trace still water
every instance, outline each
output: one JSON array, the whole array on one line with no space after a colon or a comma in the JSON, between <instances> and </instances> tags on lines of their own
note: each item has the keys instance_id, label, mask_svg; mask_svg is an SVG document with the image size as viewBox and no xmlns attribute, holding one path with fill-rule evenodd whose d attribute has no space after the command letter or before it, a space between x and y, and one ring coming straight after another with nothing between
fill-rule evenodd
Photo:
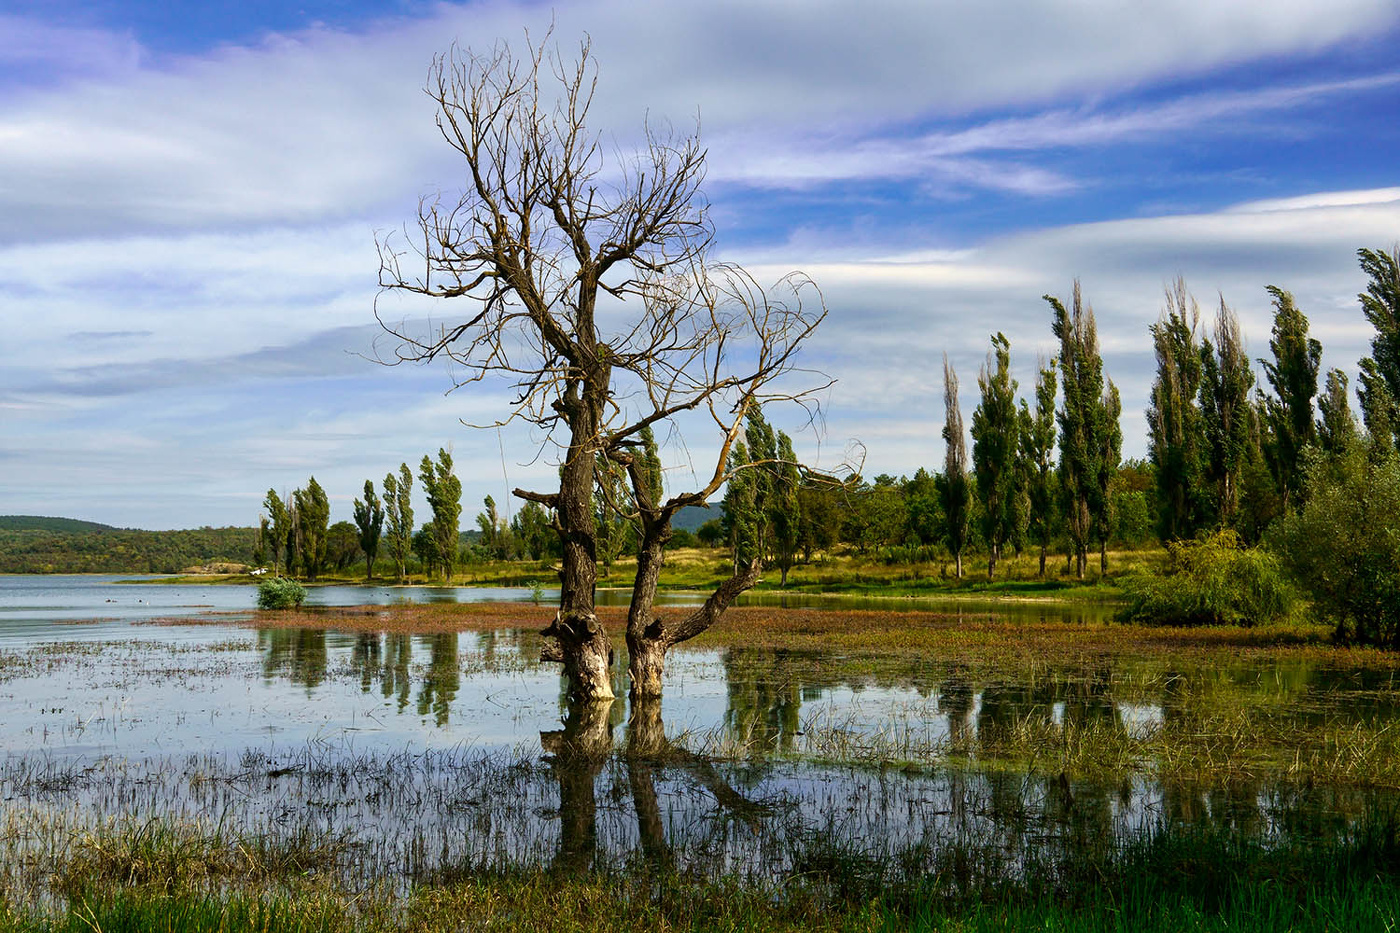
<instances>
[{"instance_id":1,"label":"still water","mask_svg":"<svg viewBox=\"0 0 1400 933\"><path fill-rule=\"evenodd\" d=\"M881 853L933 852L950 841L1001 851L1127 838L1170 820L1210 821L1261 833L1344 825L1388 794L1257 777L1209 785L1154 780L1149 769L1110 769L1100 778L1070 781L1052 765L1024 770L980 766L975 755L950 768L936 763L986 735L1041 728L1131 740L1196 714L1203 701L1266 711L1272 728L1363 728L1396 718L1399 693L1393 672L1351 672L1314 664L1237 664L1224 669L1163 671L1150 665L1082 661L1023 680L969 671L936 658L848 658L820 653L749 649L675 650L667 667L664 708L628 710L624 701L593 715L568 709L557 667L537 662L541 639L530 630L424 635L250 628L214 614L250 611L251 588L117 582L130 577L0 577L0 786L7 818L70 821L74 831L107 819L210 819L254 833L327 833L355 841L352 870L368 877L419 877L454 864L587 862L600 854L665 853L720 871L756 865L768 876L793 871L813 836ZM326 606L437 600L529 600L529 591L329 587L313 589L310 602Z\"/></svg>"}]
</instances>

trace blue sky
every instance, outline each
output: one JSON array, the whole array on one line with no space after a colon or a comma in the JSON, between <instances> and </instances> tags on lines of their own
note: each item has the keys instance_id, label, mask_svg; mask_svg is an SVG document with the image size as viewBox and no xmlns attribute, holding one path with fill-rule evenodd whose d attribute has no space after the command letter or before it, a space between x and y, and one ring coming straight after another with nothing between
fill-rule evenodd
<instances>
[{"instance_id":1,"label":"blue sky","mask_svg":"<svg viewBox=\"0 0 1400 933\"><path fill-rule=\"evenodd\" d=\"M962 375L964 417L976 403L975 375L993 331L1006 332L1021 385L1030 386L1037 354L1052 352L1044 292L1067 295L1077 275L1097 314L1109 374L1124 391L1125 454L1141 456L1152 361L1146 330L1161 311L1163 285L1182 274L1208 316L1222 298L1239 313L1253 357L1268 352L1268 283L1292 289L1325 347L1325 364L1353 373L1368 344L1354 250L1400 241L1400 4L1394 0L1140 4L1011 0L1003 4L779 2L573 3L152 3L0 1L0 513L56 514L147 528L254 523L266 489L291 490L313 473L332 495L333 519L347 518L364 481L451 444L472 516L484 494L548 481L553 469L528 431L481 432L462 426L503 412L505 389L486 385L452 392L445 369L374 366L375 236L411 220L419 196L455 187L461 168L435 134L423 83L431 58L454 42L478 48L547 29L566 47L591 34L601 79L592 125L623 151L639 139L643 118L689 128L700 119L719 253L769 279L802 268L820 284L831 314L809 347L808 362L839 379L825 398L824 433L805 432L799 413L770 412L807 457L829 467L863 444L866 473L905 473L942 462L940 360L946 350ZM702 473L713 439L700 430L667 447L668 484L680 490Z\"/></svg>"}]
</instances>

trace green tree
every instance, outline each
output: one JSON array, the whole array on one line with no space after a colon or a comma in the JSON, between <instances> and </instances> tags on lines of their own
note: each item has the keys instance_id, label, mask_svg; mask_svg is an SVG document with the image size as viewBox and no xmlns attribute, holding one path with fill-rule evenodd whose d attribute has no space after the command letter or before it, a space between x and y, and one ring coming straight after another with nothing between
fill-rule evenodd
<instances>
[{"instance_id":1,"label":"green tree","mask_svg":"<svg viewBox=\"0 0 1400 933\"><path fill-rule=\"evenodd\" d=\"M1371 345L1372 354L1360 361L1361 374L1358 392L1367 430L1373 439L1393 447L1400 439L1400 245L1387 252L1360 248L1358 255L1361 267L1369 279L1366 291L1358 295L1363 312L1375 331Z\"/></svg>"},{"instance_id":2,"label":"green tree","mask_svg":"<svg viewBox=\"0 0 1400 933\"><path fill-rule=\"evenodd\" d=\"M286 561L287 547L293 531L291 518L288 506L274 489L269 489L264 500L264 506L269 522L269 527L267 540L272 556L275 574L290 573L290 563Z\"/></svg>"},{"instance_id":3,"label":"green tree","mask_svg":"<svg viewBox=\"0 0 1400 933\"><path fill-rule=\"evenodd\" d=\"M1097 534L1101 547L1101 569L1107 569L1106 540L1112 529L1112 482L1118 463L1122 432L1117 420L1122 408L1117 388L1109 381L1105 391L1102 363L1092 308L1084 305L1078 280L1074 282L1072 312L1055 296L1045 295L1054 315L1052 331L1060 343L1059 361L1062 389L1062 405L1058 413L1061 482L1065 520L1075 558L1077 574L1082 580L1087 562L1087 550L1091 536Z\"/></svg>"},{"instance_id":4,"label":"green tree","mask_svg":"<svg viewBox=\"0 0 1400 933\"><path fill-rule=\"evenodd\" d=\"M522 556L532 560L544 560L554 555L557 538L553 530L553 519L539 503L527 501L512 520L512 536L519 548Z\"/></svg>"},{"instance_id":5,"label":"green tree","mask_svg":"<svg viewBox=\"0 0 1400 933\"><path fill-rule=\"evenodd\" d=\"M1317 393L1318 374L1322 349L1318 341L1310 337L1308 319L1296 306L1290 293L1275 286L1266 289L1273 298L1275 313L1270 346L1274 361L1260 360L1274 393L1266 398L1265 409L1272 435L1272 445L1264 451L1285 509L1289 508L1302 485L1302 452L1307 445L1315 441L1315 426L1312 400Z\"/></svg>"},{"instance_id":6,"label":"green tree","mask_svg":"<svg viewBox=\"0 0 1400 933\"><path fill-rule=\"evenodd\" d=\"M845 491L835 483L806 481L799 489L799 542L804 562L810 562L817 552L829 553L839 540L841 521L841 499Z\"/></svg>"},{"instance_id":7,"label":"green tree","mask_svg":"<svg viewBox=\"0 0 1400 933\"><path fill-rule=\"evenodd\" d=\"M372 481L367 479L364 485L364 502L357 498L353 502L354 520L358 530L359 546L366 558L366 580L373 580L373 569L384 524L384 509L375 492Z\"/></svg>"},{"instance_id":8,"label":"green tree","mask_svg":"<svg viewBox=\"0 0 1400 933\"><path fill-rule=\"evenodd\" d=\"M1186 289L1183 277L1166 291L1166 309L1150 329L1158 366L1147 416L1149 431L1149 457L1154 465L1160 506L1159 530L1163 540L1192 538L1203 524L1202 479L1206 443L1199 400L1203 375L1203 355L1196 334L1199 323L1199 308Z\"/></svg>"},{"instance_id":9,"label":"green tree","mask_svg":"<svg viewBox=\"0 0 1400 933\"><path fill-rule=\"evenodd\" d=\"M1350 406L1347 374L1335 368L1327 372L1324 389L1318 399L1319 418L1316 425L1318 441L1323 451L1330 455L1337 455L1351 449L1360 439L1355 417Z\"/></svg>"},{"instance_id":10,"label":"green tree","mask_svg":"<svg viewBox=\"0 0 1400 933\"><path fill-rule=\"evenodd\" d=\"M299 489L293 492L297 549L305 573L309 580L316 581L326 561L328 543L327 538L330 510L328 498L320 485L312 475L305 490Z\"/></svg>"},{"instance_id":11,"label":"green tree","mask_svg":"<svg viewBox=\"0 0 1400 933\"><path fill-rule=\"evenodd\" d=\"M1216 516L1221 527L1234 528L1238 518L1241 478L1251 454L1250 447L1253 438L1250 396L1255 380L1244 346L1237 317L1226 305L1222 297L1214 328L1214 344L1207 340L1202 348L1203 376L1200 388L1201 414L1205 430L1207 456L1204 478L1215 487Z\"/></svg>"},{"instance_id":12,"label":"green tree","mask_svg":"<svg viewBox=\"0 0 1400 933\"><path fill-rule=\"evenodd\" d=\"M1297 512L1285 516L1271 533L1271 541L1299 586L1309 594L1315 611L1334 622L1337 640L1400 650L1400 458L1387 443L1367 452L1360 444L1338 457L1312 459L1305 474L1308 484L1306 500Z\"/></svg>"},{"instance_id":13,"label":"green tree","mask_svg":"<svg viewBox=\"0 0 1400 933\"><path fill-rule=\"evenodd\" d=\"M500 517L494 497L488 494L483 500L484 510L478 513L475 520L479 531L479 545L488 559L504 559L502 527L505 521Z\"/></svg>"},{"instance_id":14,"label":"green tree","mask_svg":"<svg viewBox=\"0 0 1400 933\"><path fill-rule=\"evenodd\" d=\"M973 413L970 433L973 439L972 463L981 513L982 533L988 549L988 580L993 579L1003 544L1013 536L1016 523L1015 507L1019 484L1016 467L1020 425L1017 418L1015 395L1018 383L1010 377L1008 340L1001 332L991 337L991 348L986 362L979 371L980 402Z\"/></svg>"},{"instance_id":15,"label":"green tree","mask_svg":"<svg viewBox=\"0 0 1400 933\"><path fill-rule=\"evenodd\" d=\"M340 572L344 570L362 554L359 530L353 522L341 521L329 526L326 533L326 547L325 566Z\"/></svg>"},{"instance_id":16,"label":"green tree","mask_svg":"<svg viewBox=\"0 0 1400 933\"><path fill-rule=\"evenodd\" d=\"M957 579L963 578L962 557L970 536L971 516L973 503L972 485L968 473L968 459L963 423L958 398L958 378L945 353L943 361L944 381L945 423L941 433L945 442L945 469L936 481L940 504L944 517L945 542L954 559Z\"/></svg>"},{"instance_id":17,"label":"green tree","mask_svg":"<svg viewBox=\"0 0 1400 933\"><path fill-rule=\"evenodd\" d=\"M1035 388L1036 406L1033 414L1023 399L1020 410L1022 459L1026 465L1028 501L1028 533L1032 542L1039 546L1039 577L1045 577L1048 546L1056 530L1057 478L1054 469L1055 421L1055 403L1057 392L1056 365L1053 359L1047 363L1042 360L1038 368Z\"/></svg>"},{"instance_id":18,"label":"green tree","mask_svg":"<svg viewBox=\"0 0 1400 933\"><path fill-rule=\"evenodd\" d=\"M452 456L445 448L440 448L436 464L425 454L419 467L419 476L433 515L427 527L434 540L438 567L442 570L444 582L450 582L456 560L460 533L461 485L454 473Z\"/></svg>"},{"instance_id":19,"label":"green tree","mask_svg":"<svg viewBox=\"0 0 1400 933\"><path fill-rule=\"evenodd\" d=\"M770 519L773 559L781 574L780 585L785 587L789 571L795 563L800 548L801 502L798 493L801 483L801 475L790 437L782 431L777 431L777 459L775 481L770 506Z\"/></svg>"},{"instance_id":20,"label":"green tree","mask_svg":"<svg viewBox=\"0 0 1400 933\"><path fill-rule=\"evenodd\" d=\"M383 482L385 515L387 520L386 540L397 571L399 584L404 584L407 574L407 559L411 551L414 528L414 517L411 498L413 476L406 463L401 463L398 478L391 472L387 474Z\"/></svg>"}]
</instances>

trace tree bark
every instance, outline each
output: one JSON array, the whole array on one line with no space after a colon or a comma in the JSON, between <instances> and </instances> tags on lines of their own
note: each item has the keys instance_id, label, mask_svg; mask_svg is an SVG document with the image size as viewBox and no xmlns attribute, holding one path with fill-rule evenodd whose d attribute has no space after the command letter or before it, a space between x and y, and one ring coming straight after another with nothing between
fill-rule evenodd
<instances>
[{"instance_id":1,"label":"tree bark","mask_svg":"<svg viewBox=\"0 0 1400 933\"><path fill-rule=\"evenodd\" d=\"M1046 575L1047 551L1047 546L1042 544L1040 548L1039 569L1039 578L1044 579Z\"/></svg>"}]
</instances>

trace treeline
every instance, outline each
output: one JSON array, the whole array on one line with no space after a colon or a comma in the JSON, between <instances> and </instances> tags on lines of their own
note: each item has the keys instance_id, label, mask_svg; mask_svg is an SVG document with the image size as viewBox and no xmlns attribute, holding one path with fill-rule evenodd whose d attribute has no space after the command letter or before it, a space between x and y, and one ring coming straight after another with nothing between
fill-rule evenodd
<instances>
[{"instance_id":1,"label":"treeline","mask_svg":"<svg viewBox=\"0 0 1400 933\"><path fill-rule=\"evenodd\" d=\"M777 478L770 469L768 482L794 482L797 493L769 516L763 557L779 570L842 546L898 561L949 558L961 577L965 554L982 553L991 579L1004 550L1038 550L1042 577L1050 550L1062 550L1081 578L1090 548L1099 550L1101 571L1107 571L1109 547L1186 540L1226 529L1246 546L1266 541L1282 555L1287 534L1280 520L1302 515L1314 491L1332 497L1340 484L1373 490L1368 501L1386 501L1383 485L1400 436L1400 252L1357 251L1368 285L1359 297L1362 313L1375 330L1371 355L1359 361L1361 421L1352 413L1347 375L1338 369L1320 374L1321 343L1310 335L1308 319L1287 290L1268 285L1274 312L1267 356L1251 362L1237 316L1223 300L1208 324L1182 279L1169 286L1160 319L1148 329L1158 365L1148 407L1148 460L1121 462L1120 392L1104 371L1093 312L1076 283L1070 305L1045 295L1060 353L1039 363L1031 398L1017 397L1018 383L1010 377L1010 340L998 332L977 378L978 400L967 429L962 415L958 375L944 357L944 462L941 470L836 482L828 477ZM702 541L726 540L738 553L748 535L727 501L725 518L699 530ZM1390 584L1400 614L1400 547L1397 542L1390 556L1372 553L1368 561ZM760 413L752 428L776 463L792 457L774 447ZM1361 531L1387 527L1382 519Z\"/></svg>"},{"instance_id":2,"label":"treeline","mask_svg":"<svg viewBox=\"0 0 1400 933\"><path fill-rule=\"evenodd\" d=\"M54 531L42 529L0 530L0 573L177 573L192 567L223 563L246 564L252 562L257 544L257 529L236 527L206 528L171 531L152 531L109 528L97 531Z\"/></svg>"}]
</instances>

